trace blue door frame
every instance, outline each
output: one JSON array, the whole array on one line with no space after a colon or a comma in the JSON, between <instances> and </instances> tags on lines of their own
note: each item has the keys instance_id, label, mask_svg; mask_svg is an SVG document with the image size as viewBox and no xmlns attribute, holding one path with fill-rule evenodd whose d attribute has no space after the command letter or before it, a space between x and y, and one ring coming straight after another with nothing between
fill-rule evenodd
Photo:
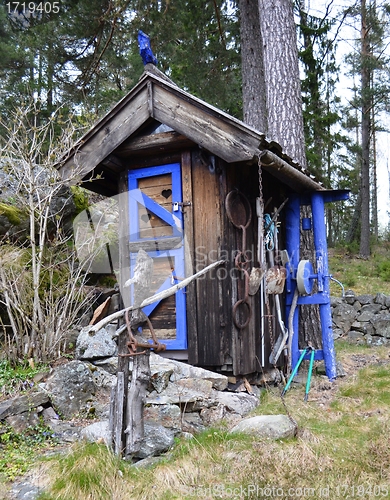
<instances>
[{"instance_id":1,"label":"blue door frame","mask_svg":"<svg viewBox=\"0 0 390 500\"><path fill-rule=\"evenodd\" d=\"M184 248L183 225L183 214L181 210L182 197L181 168L179 163L163 165L131 170L128 174L129 204L129 235L130 243L155 243L155 249L147 251L148 255L154 259L167 259L172 262L171 271L164 281L157 290L152 290L151 293L157 293L167 289L178 282L179 277L185 277ZM166 209L142 191L139 187L140 179L149 178L165 174L170 174L172 183L171 188L172 212ZM176 339L159 339L170 350L187 350L186 294L184 290L180 290L175 294L176 322ZM139 207L144 207L148 212L155 215L172 228L172 235L147 238L141 236L139 222ZM133 276L137 256L137 252L130 252L130 275ZM143 312L149 316L156 308L160 301L144 308ZM159 243L163 249L159 250ZM172 248L169 246L172 239Z\"/></svg>"}]
</instances>

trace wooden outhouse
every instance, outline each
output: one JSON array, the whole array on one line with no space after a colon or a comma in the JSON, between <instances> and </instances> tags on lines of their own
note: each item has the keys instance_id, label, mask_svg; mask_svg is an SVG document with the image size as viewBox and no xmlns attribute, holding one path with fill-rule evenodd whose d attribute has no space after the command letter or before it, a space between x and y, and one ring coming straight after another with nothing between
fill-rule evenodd
<instances>
[{"instance_id":1,"label":"wooden outhouse","mask_svg":"<svg viewBox=\"0 0 390 500\"><path fill-rule=\"evenodd\" d=\"M168 287L220 258L226 262L172 297L151 306L146 310L160 340L167 345L166 355L185 360L192 364L238 375L260 373L270 367L270 354L283 330L296 286L296 269L299 263L300 204L311 203L312 194L320 194L319 218L325 218L320 203L343 198L344 194L327 191L306 172L284 155L279 145L268 141L262 133L182 90L151 65L147 65L137 85L79 141L60 168L63 177L67 178L76 165L81 169L84 187L107 197L120 195L120 280L122 285L132 276L138 251L142 248L153 258L155 270L151 294ZM261 272L273 267L274 279L282 267L287 270L267 286L282 286L280 290L268 290ZM125 305L131 301L131 287L121 289ZM326 290L319 291L324 295L316 303L323 305L330 303ZM326 242L322 244L321 261L326 260ZM303 276L303 285L313 277ZM290 248L285 236L296 245ZM255 280L247 279L252 272Z\"/></svg>"}]
</instances>

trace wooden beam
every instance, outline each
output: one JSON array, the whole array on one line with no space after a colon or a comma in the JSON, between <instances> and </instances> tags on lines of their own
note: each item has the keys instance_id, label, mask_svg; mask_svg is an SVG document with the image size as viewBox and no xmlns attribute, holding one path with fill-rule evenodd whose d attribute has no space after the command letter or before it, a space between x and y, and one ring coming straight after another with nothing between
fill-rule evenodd
<instances>
[{"instance_id":1,"label":"wooden beam","mask_svg":"<svg viewBox=\"0 0 390 500\"><path fill-rule=\"evenodd\" d=\"M259 159L263 168L272 175L276 177L286 184L288 184L298 192L301 193L309 191L317 191L324 190L324 187L316 181L310 176L289 164L275 154L269 151L259 152Z\"/></svg>"},{"instance_id":2,"label":"wooden beam","mask_svg":"<svg viewBox=\"0 0 390 500\"><path fill-rule=\"evenodd\" d=\"M131 154L144 152L146 150L153 152L158 152L181 148L190 146L194 144L190 139L175 131L167 132L134 138L127 141L116 150L116 155L125 157Z\"/></svg>"},{"instance_id":3,"label":"wooden beam","mask_svg":"<svg viewBox=\"0 0 390 500\"><path fill-rule=\"evenodd\" d=\"M148 105L148 96L147 89L145 88L136 95L130 105L122 108L106 122L104 127L99 129L96 133L91 135L85 142L79 145L79 149L67 159L59 169L62 178L66 180L72 178L76 172L77 177L82 178L90 172L106 158L124 141L132 134L150 117Z\"/></svg>"},{"instance_id":4,"label":"wooden beam","mask_svg":"<svg viewBox=\"0 0 390 500\"><path fill-rule=\"evenodd\" d=\"M173 128L180 133L229 163L252 159L261 141L262 135L249 133L236 126L228 120L217 115L195 100L184 99L181 93L173 92L157 85L154 85L153 97L154 101L154 118L159 121Z\"/></svg>"}]
</instances>

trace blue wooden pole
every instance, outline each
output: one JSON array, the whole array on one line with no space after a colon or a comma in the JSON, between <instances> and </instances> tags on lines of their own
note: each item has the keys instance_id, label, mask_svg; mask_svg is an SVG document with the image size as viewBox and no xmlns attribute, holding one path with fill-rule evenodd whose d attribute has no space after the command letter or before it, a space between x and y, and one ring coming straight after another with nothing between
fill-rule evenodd
<instances>
[{"instance_id":1,"label":"blue wooden pole","mask_svg":"<svg viewBox=\"0 0 390 500\"><path fill-rule=\"evenodd\" d=\"M322 295L322 299L319 304L319 308L322 332L323 351L326 373L329 379L332 380L336 378L336 358L334 346L330 300L328 258L325 219L325 207L324 196L319 192L313 192L311 198L313 224L314 246L315 246L318 278L318 293Z\"/></svg>"}]
</instances>

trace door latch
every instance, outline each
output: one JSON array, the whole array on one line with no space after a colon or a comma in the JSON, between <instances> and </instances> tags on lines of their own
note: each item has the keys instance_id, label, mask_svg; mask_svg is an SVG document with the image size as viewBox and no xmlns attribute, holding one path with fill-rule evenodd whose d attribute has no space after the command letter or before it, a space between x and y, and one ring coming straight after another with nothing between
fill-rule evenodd
<instances>
[{"instance_id":1,"label":"door latch","mask_svg":"<svg viewBox=\"0 0 390 500\"><path fill-rule=\"evenodd\" d=\"M173 207L173 211L176 212L179 210L179 206L181 211L183 214L184 212L183 208L189 206L193 205L192 204L191 202L172 202Z\"/></svg>"}]
</instances>

